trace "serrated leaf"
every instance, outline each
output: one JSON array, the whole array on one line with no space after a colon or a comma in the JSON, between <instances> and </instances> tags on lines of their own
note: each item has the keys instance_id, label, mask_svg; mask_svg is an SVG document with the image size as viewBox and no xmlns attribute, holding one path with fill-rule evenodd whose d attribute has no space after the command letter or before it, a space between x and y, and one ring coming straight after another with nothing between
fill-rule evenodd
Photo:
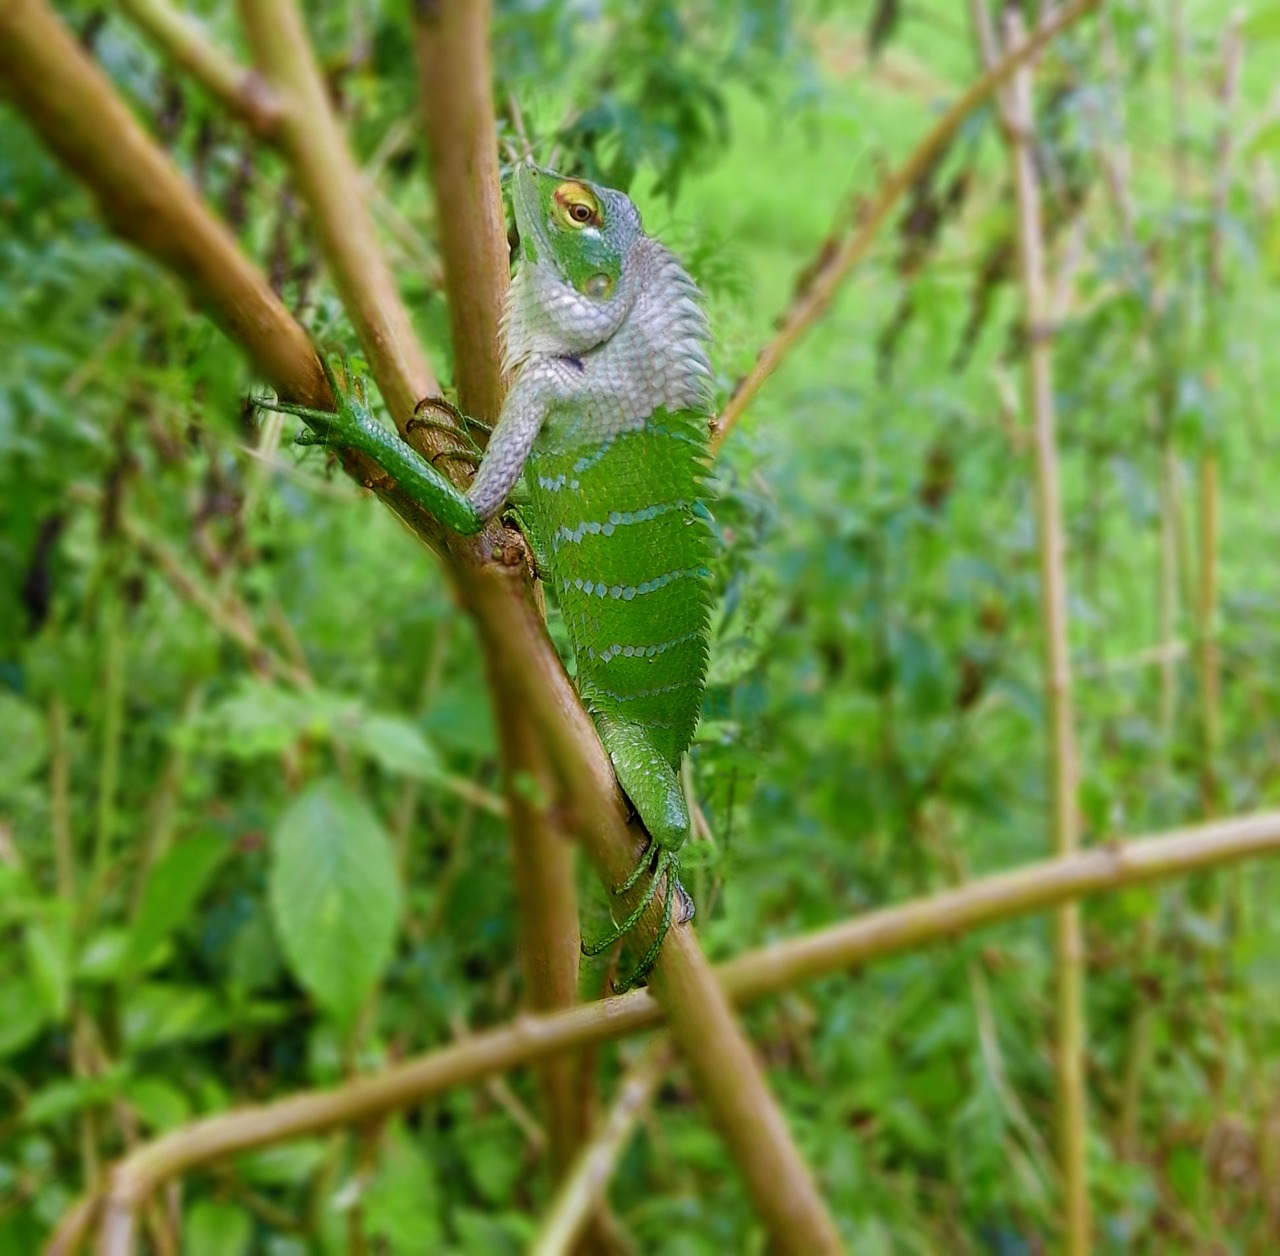
<instances>
[{"instance_id":1,"label":"serrated leaf","mask_svg":"<svg viewBox=\"0 0 1280 1256\"><path fill-rule=\"evenodd\" d=\"M131 928L124 963L126 971L135 972L143 966L159 945L191 912L232 847L226 838L211 832L191 837L174 846L155 865L145 887L137 917Z\"/></svg>"},{"instance_id":2,"label":"serrated leaf","mask_svg":"<svg viewBox=\"0 0 1280 1256\"><path fill-rule=\"evenodd\" d=\"M273 833L270 897L273 918L290 969L303 987L340 1022L348 1024L376 983L392 952L401 910L401 890L389 839L369 808L334 779L311 785L285 812Z\"/></svg>"}]
</instances>

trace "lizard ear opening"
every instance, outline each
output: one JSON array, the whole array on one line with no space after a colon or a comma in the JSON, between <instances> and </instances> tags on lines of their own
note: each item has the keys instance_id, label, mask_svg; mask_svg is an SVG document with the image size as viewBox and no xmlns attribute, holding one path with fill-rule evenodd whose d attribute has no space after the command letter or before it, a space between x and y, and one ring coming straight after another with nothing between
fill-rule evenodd
<instances>
[{"instance_id":1,"label":"lizard ear opening","mask_svg":"<svg viewBox=\"0 0 1280 1256\"><path fill-rule=\"evenodd\" d=\"M593 298L602 299L611 295L614 287L614 278L601 272L588 277L584 286L585 295Z\"/></svg>"}]
</instances>

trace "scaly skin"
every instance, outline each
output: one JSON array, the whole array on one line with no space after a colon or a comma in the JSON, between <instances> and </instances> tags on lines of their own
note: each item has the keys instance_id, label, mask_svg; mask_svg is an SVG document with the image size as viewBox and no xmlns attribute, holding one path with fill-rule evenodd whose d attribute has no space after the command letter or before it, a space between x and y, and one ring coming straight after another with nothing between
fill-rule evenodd
<instances>
[{"instance_id":1,"label":"scaly skin","mask_svg":"<svg viewBox=\"0 0 1280 1256\"><path fill-rule=\"evenodd\" d=\"M451 530L472 535L500 510L526 468L533 539L564 617L575 655L578 687L627 794L653 840L620 893L652 871L643 900L607 937L583 949L596 954L634 926L647 902L665 885L663 926L627 985L639 983L653 965L678 898L682 920L693 911L678 883L678 854L690 827L678 769L699 717L707 664L712 538L703 501L710 403L707 327L693 282L668 250L644 234L634 205L618 192L524 164L514 175L513 200L521 242L521 264L511 286L504 322L506 369L514 374L512 385L470 489L463 493L372 417L359 394L334 386L338 414L275 406L305 418L312 429L302 442L355 447L375 459L400 486Z\"/></svg>"}]
</instances>

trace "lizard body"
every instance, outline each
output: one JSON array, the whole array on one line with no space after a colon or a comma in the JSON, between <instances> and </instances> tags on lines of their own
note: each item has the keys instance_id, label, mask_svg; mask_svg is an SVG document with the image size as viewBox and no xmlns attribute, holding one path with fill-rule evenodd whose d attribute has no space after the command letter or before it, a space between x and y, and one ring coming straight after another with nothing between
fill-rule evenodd
<instances>
[{"instance_id":1,"label":"lizard body","mask_svg":"<svg viewBox=\"0 0 1280 1256\"><path fill-rule=\"evenodd\" d=\"M299 441L362 448L446 526L470 535L501 510L523 470L530 500L531 540L562 610L576 662L576 683L624 789L653 840L622 890L652 871L640 904L605 940L585 949L594 954L632 927L649 898L665 883L664 928L638 965L632 984L652 967L679 891L677 854L689 830L689 816L679 778L680 760L691 742L701 706L709 643L711 533L703 500L710 402L707 326L695 285L671 252L642 231L638 211L624 194L525 164L515 171L512 196L520 239L520 260L504 313L505 365L513 381L472 485L464 494L369 414L356 395L341 392L338 415L279 405L306 418L312 430Z\"/></svg>"}]
</instances>

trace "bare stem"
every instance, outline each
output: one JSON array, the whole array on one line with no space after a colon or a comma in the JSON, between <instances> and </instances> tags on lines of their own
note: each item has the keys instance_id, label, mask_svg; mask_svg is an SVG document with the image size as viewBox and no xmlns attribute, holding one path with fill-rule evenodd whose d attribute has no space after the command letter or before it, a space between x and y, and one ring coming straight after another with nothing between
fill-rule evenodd
<instances>
[{"instance_id":1,"label":"bare stem","mask_svg":"<svg viewBox=\"0 0 1280 1256\"><path fill-rule=\"evenodd\" d=\"M291 0L240 0L239 8L256 63L280 103L279 140L311 215L326 263L393 420L404 435L418 401L440 390L419 345L380 246L362 195L362 182L331 106L299 9Z\"/></svg>"},{"instance_id":2,"label":"bare stem","mask_svg":"<svg viewBox=\"0 0 1280 1256\"><path fill-rule=\"evenodd\" d=\"M414 24L453 346L459 404L465 412L493 422L499 415L503 394L499 325L509 277L508 248L500 186L489 52L489 6L486 0L442 0L438 4L416 6ZM537 1012L572 1006L577 1000L580 942L573 845L552 804L557 792L555 773L527 710L499 683L492 684L511 813L512 865L519 912L520 957L528 1005ZM571 1055L550 1059L538 1070L542 1104L550 1135L553 1168L557 1176L568 1167L585 1132L585 1117L576 1080L580 1062Z\"/></svg>"},{"instance_id":3,"label":"bare stem","mask_svg":"<svg viewBox=\"0 0 1280 1256\"><path fill-rule=\"evenodd\" d=\"M1200 783L1202 810L1207 817L1218 811L1221 802L1218 764L1221 736L1221 664L1217 637L1219 498L1220 461L1217 441L1201 453L1198 475L1198 582L1196 604L1197 671L1199 683L1202 737ZM1210 325L1214 348L1221 347L1215 333L1221 322L1226 291L1225 264L1225 232L1234 148L1233 114L1237 96L1244 50L1240 19L1236 14L1228 24L1223 43L1212 219L1207 270L1208 298L1211 305ZM1215 375L1208 382L1217 384Z\"/></svg>"},{"instance_id":4,"label":"bare stem","mask_svg":"<svg viewBox=\"0 0 1280 1256\"><path fill-rule=\"evenodd\" d=\"M992 66L955 101L894 174L887 179L872 204L859 214L857 231L814 270L814 276L780 321L778 333L762 347L750 372L736 388L713 427L712 448L717 449L765 383L796 344L825 313L845 280L865 257L895 206L951 143L969 116L1011 79L1017 69L1036 57L1057 35L1095 8L1100 0L1077 0L1062 7L1051 19L1041 24L1033 35ZM842 229L838 228L823 243L825 251Z\"/></svg>"},{"instance_id":5,"label":"bare stem","mask_svg":"<svg viewBox=\"0 0 1280 1256\"><path fill-rule=\"evenodd\" d=\"M950 942L974 929L1052 909L1087 896L1165 880L1251 858L1280 855L1280 811L1271 811L1106 845L980 879L957 888L859 916L826 929L750 952L720 966L714 974L719 988L736 1003L748 1003L833 973L941 942ZM117 1208L134 1209L163 1181L214 1161L258 1147L362 1122L417 1104L457 1086L474 1084L494 1073L648 1030L660 1024L664 1014L652 994L638 991L546 1015L529 1016L332 1090L306 1093L200 1120L135 1149L114 1167L110 1197ZM68 1256L84 1242L98 1210L82 1201L64 1216L47 1256Z\"/></svg>"},{"instance_id":6,"label":"bare stem","mask_svg":"<svg viewBox=\"0 0 1280 1256\"><path fill-rule=\"evenodd\" d=\"M1078 771L1072 703L1064 532L1055 429L1049 320L1051 313L1046 281L1039 187L1032 144L1034 123L1030 66L1016 72L1002 105L1017 200L1020 275L1027 335L1028 388L1033 419L1044 657L1044 674L1052 848L1059 857L1072 854L1078 847ZM1084 1084L1083 951L1078 905L1072 902L1058 911L1055 924L1056 1016L1056 1094L1059 1162L1063 1190L1065 1247L1070 1256L1085 1256L1091 1244L1086 1172L1086 1097ZM1006 11L1006 40L1011 47L1025 42L1019 14Z\"/></svg>"},{"instance_id":7,"label":"bare stem","mask_svg":"<svg viewBox=\"0 0 1280 1256\"><path fill-rule=\"evenodd\" d=\"M253 131L268 140L273 137L279 118L278 106L260 78L243 66L210 39L194 20L174 8L165 0L118 0L119 6L175 66L187 72L229 112L245 121Z\"/></svg>"},{"instance_id":8,"label":"bare stem","mask_svg":"<svg viewBox=\"0 0 1280 1256\"><path fill-rule=\"evenodd\" d=\"M649 1045L641 1059L622 1079L616 1101L598 1131L574 1161L544 1219L539 1233L530 1246L528 1256L566 1256L586 1229L593 1211L603 1200L608 1183L640 1117L648 1106L671 1065L673 1054L668 1040L663 1035Z\"/></svg>"}]
</instances>

